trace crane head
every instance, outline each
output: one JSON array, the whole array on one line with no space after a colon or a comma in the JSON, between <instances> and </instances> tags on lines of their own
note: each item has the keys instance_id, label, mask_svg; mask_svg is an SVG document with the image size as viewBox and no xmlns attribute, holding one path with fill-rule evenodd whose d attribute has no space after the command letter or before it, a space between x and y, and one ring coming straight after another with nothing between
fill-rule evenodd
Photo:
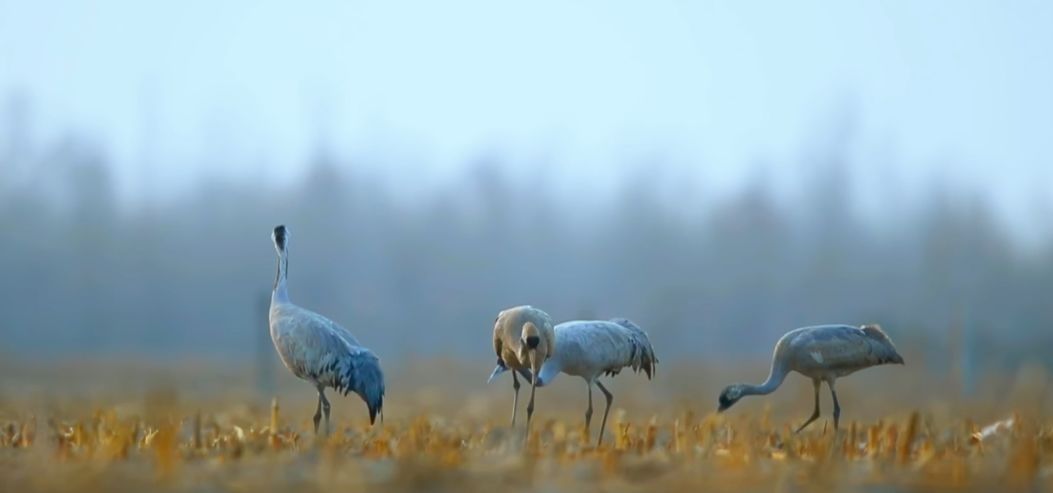
<instances>
[{"instance_id":1,"label":"crane head","mask_svg":"<svg viewBox=\"0 0 1053 493\"><path fill-rule=\"evenodd\" d=\"M275 247L279 252L283 252L286 248L289 235L288 229L283 225L278 225L273 229L272 237Z\"/></svg>"},{"instance_id":2,"label":"crane head","mask_svg":"<svg viewBox=\"0 0 1053 493\"><path fill-rule=\"evenodd\" d=\"M718 412L722 412L726 410L736 403L742 396L742 386L739 384L734 384L725 388L721 393L718 400L719 403Z\"/></svg>"},{"instance_id":3,"label":"crane head","mask_svg":"<svg viewBox=\"0 0 1053 493\"><path fill-rule=\"evenodd\" d=\"M531 370L535 373L539 372L542 364L549 358L551 349L548 339L544 337L537 325L529 321L524 324L522 328L519 352L520 360L529 364Z\"/></svg>"}]
</instances>

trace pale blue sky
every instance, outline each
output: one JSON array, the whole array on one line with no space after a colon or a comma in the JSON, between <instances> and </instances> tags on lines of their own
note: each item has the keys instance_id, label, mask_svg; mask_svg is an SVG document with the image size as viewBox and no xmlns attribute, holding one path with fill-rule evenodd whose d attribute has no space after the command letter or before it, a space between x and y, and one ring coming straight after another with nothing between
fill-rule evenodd
<instances>
[{"instance_id":1,"label":"pale blue sky","mask_svg":"<svg viewBox=\"0 0 1053 493\"><path fill-rule=\"evenodd\" d=\"M569 175L602 179L644 157L661 156L720 191L751 176L757 163L778 164L774 176L788 178L847 114L855 114L851 154L864 164L918 189L938 177L989 192L1005 210L1024 211L1053 187L1053 33L1053 2L814 2L568 1L306 2L212 1L146 2L134 0L0 1L0 97L21 90L33 103L35 139L45 141L72 130L98 138L120 168L123 189L135 189L137 162L145 155L156 161L163 183L186 185L202 172L202 163L222 164L208 173L237 177L264 161L269 179L293 177L320 137L345 156L375 157L386 166L411 166L415 176L450 180L465 162L485 154L506 156L520 168L539 159L571 167Z\"/></svg>"}]
</instances>

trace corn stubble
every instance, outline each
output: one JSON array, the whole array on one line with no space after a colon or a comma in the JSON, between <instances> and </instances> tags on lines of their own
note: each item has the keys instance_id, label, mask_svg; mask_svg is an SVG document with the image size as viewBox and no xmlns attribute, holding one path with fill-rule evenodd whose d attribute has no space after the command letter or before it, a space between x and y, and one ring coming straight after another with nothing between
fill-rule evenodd
<instances>
[{"instance_id":1,"label":"corn stubble","mask_svg":"<svg viewBox=\"0 0 1053 493\"><path fill-rule=\"evenodd\" d=\"M757 491L934 490L955 491L1032 490L1053 488L1053 423L1014 416L981 427L968 420L940 422L916 412L869 423L849 421L838 433L823 423L801 434L792 434L792 422L775 422L767 415L696 415L688 410L665 422L655 416L632 420L621 409L612 413L608 441L598 449L580 422L539 419L527 435L523 428L427 414L374 427L359 423L335 427L332 436L317 438L286 420L276 399L257 416L201 411L147 418L121 415L116 409L100 409L80 419L23 417L9 420L0 427L0 491L291 491L495 491L576 491L586 488L607 491Z\"/></svg>"}]
</instances>

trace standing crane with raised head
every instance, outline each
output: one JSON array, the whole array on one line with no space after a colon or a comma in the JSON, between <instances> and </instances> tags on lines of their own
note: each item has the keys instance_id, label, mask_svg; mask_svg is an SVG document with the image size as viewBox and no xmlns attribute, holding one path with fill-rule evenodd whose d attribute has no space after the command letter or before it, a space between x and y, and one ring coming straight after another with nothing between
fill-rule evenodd
<instances>
[{"instance_id":1,"label":"standing crane with raised head","mask_svg":"<svg viewBox=\"0 0 1053 493\"><path fill-rule=\"evenodd\" d=\"M886 364L905 364L891 340L878 325L864 325L860 327L845 325L823 325L799 328L789 332L779 339L774 349L770 372L766 381L760 385L734 384L725 388L720 395L718 413L728 409L744 396L770 394L779 387L789 372L795 371L813 380L814 392L814 410L810 418L797 428L796 432L800 432L820 416L819 391L822 382L827 382L833 401L834 428L837 429L841 410L835 389L835 379L869 367Z\"/></svg>"},{"instance_id":2,"label":"standing crane with raised head","mask_svg":"<svg viewBox=\"0 0 1053 493\"><path fill-rule=\"evenodd\" d=\"M509 369L516 370L512 373L514 394L511 424L515 425L520 385L516 372L522 374L531 384L531 392L527 410L527 425L529 429L534 407L536 386L536 379L531 377L538 374L544 362L551 357L555 339L551 317L543 311L527 305L523 305L501 311L496 318L493 333L493 345L497 358L497 366L489 378L488 383L501 373Z\"/></svg>"},{"instance_id":3,"label":"standing crane with raised head","mask_svg":"<svg viewBox=\"0 0 1053 493\"><path fill-rule=\"evenodd\" d=\"M383 417L382 413L385 390L384 378L378 357L363 345L347 330L324 316L290 303L287 287L289 231L284 225L274 227L272 238L278 257L278 267L269 310L269 324L272 341L284 365L296 376L313 384L318 392L318 404L313 419L316 434L324 410L325 434L329 434L330 404L325 395L325 388L332 388L346 396L350 391L358 394L367 405L372 425L378 413Z\"/></svg>"},{"instance_id":4,"label":"standing crane with raised head","mask_svg":"<svg viewBox=\"0 0 1053 493\"><path fill-rule=\"evenodd\" d=\"M617 318L606 321L597 320L564 322L554 327L554 343L548 359L544 362L535 380L538 387L548 385L561 373L583 378L587 385L588 407L585 413L586 430L590 429L593 411L592 388L594 384L604 393L606 404L597 441L597 447L602 443L606 423L613 400L613 394L597 379L604 375L614 376L624 368L630 368L637 372L643 371L649 379L653 376L658 360L647 334L633 322L623 318ZM495 375L507 370L500 365L494 371Z\"/></svg>"}]
</instances>

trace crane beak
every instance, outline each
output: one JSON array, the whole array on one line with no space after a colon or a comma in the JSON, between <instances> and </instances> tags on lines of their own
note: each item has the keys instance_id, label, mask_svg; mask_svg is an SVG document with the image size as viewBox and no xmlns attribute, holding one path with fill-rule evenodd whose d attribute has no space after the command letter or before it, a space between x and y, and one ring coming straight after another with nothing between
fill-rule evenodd
<instances>
[{"instance_id":1,"label":"crane beak","mask_svg":"<svg viewBox=\"0 0 1053 493\"><path fill-rule=\"evenodd\" d=\"M500 365L497 365L491 374L487 381L488 384L492 382L497 376L509 369Z\"/></svg>"}]
</instances>

